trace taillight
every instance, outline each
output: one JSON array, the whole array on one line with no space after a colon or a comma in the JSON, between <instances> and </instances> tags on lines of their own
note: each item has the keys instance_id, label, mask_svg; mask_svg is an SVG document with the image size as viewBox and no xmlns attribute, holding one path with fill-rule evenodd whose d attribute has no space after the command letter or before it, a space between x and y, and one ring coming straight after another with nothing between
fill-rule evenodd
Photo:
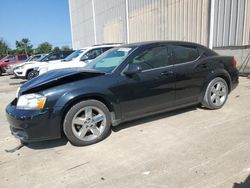
<instances>
[{"instance_id":1,"label":"taillight","mask_svg":"<svg viewBox=\"0 0 250 188\"><path fill-rule=\"evenodd\" d=\"M237 69L236 65L237 67L237 62L235 58L233 57L231 62L233 69L237 70L235 69Z\"/></svg>"}]
</instances>

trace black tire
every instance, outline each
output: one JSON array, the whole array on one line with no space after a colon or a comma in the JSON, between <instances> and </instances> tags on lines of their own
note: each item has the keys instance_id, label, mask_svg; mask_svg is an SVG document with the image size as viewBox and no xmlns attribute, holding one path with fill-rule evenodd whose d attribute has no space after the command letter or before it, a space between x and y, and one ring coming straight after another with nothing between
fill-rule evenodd
<instances>
[{"instance_id":1,"label":"black tire","mask_svg":"<svg viewBox=\"0 0 250 188\"><path fill-rule=\"evenodd\" d=\"M84 146L94 144L102 140L108 136L111 130L111 116L110 112L106 106L101 102L96 100L85 100L87 101L83 101L76 104L70 108L65 117L63 125L63 130L66 136L71 143L72 144L76 146ZM106 118L106 122L105 127L103 131L98 137L93 140L87 141L77 138L73 132L72 123L74 116L82 109L88 107L95 107L100 109L104 114Z\"/></svg>"},{"instance_id":2,"label":"black tire","mask_svg":"<svg viewBox=\"0 0 250 188\"><path fill-rule=\"evenodd\" d=\"M2 74L2 69L0 67L0 77Z\"/></svg>"},{"instance_id":3,"label":"black tire","mask_svg":"<svg viewBox=\"0 0 250 188\"><path fill-rule=\"evenodd\" d=\"M209 82L209 83L206 89L205 94L203 98L202 105L207 108L210 109L218 109L222 107L224 107L223 106L227 100L229 91L228 89L228 85L226 81L222 78L221 77L217 77L213 79ZM212 99L212 95L213 91L212 90L214 86L218 83L220 83L224 84L224 89L226 90L222 92L225 92L225 96L222 97L224 97L222 102L219 104L215 104L214 100L213 102Z\"/></svg>"},{"instance_id":4,"label":"black tire","mask_svg":"<svg viewBox=\"0 0 250 188\"><path fill-rule=\"evenodd\" d=\"M28 72L27 76L27 80L32 80L30 79L34 78L38 76L38 71L32 70Z\"/></svg>"}]
</instances>

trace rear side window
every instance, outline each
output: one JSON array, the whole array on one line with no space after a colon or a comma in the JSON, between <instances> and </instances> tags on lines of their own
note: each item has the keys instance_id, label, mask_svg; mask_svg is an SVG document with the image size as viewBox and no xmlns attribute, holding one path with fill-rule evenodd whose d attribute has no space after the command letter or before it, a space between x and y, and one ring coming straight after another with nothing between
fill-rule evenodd
<instances>
[{"instance_id":1,"label":"rear side window","mask_svg":"<svg viewBox=\"0 0 250 188\"><path fill-rule=\"evenodd\" d=\"M27 56L25 55L18 55L18 60L26 60L27 58Z\"/></svg>"},{"instance_id":2,"label":"rear side window","mask_svg":"<svg viewBox=\"0 0 250 188\"><path fill-rule=\"evenodd\" d=\"M136 56L132 61L132 63L136 63L140 65L142 68L142 70L147 70L151 69L158 68L170 65L170 62L168 56L168 50L166 46L158 46L160 47L149 48L151 49L146 49Z\"/></svg>"},{"instance_id":3,"label":"rear side window","mask_svg":"<svg viewBox=\"0 0 250 188\"><path fill-rule=\"evenodd\" d=\"M173 45L172 48L174 55L174 60L175 64L178 64L192 61L196 60L199 56L199 52L197 48L198 47L192 46L187 46L177 45Z\"/></svg>"},{"instance_id":4,"label":"rear side window","mask_svg":"<svg viewBox=\"0 0 250 188\"><path fill-rule=\"evenodd\" d=\"M41 58L41 55L37 55L33 56L30 60L31 61L35 61Z\"/></svg>"}]
</instances>

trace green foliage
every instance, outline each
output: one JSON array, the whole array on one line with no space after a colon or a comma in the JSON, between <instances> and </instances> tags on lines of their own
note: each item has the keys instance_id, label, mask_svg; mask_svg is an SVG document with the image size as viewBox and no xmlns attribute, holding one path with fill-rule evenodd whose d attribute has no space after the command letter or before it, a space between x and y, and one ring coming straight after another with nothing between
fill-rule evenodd
<instances>
[{"instance_id":1,"label":"green foliage","mask_svg":"<svg viewBox=\"0 0 250 188\"><path fill-rule=\"evenodd\" d=\"M57 52L61 51L59 47L57 45L55 48L54 46L53 52Z\"/></svg>"},{"instance_id":2,"label":"green foliage","mask_svg":"<svg viewBox=\"0 0 250 188\"><path fill-rule=\"evenodd\" d=\"M23 53L28 54L32 54L33 52L33 45L31 45L30 40L28 38L25 38L21 39L21 41L16 41L16 49L18 50L18 54L25 54Z\"/></svg>"},{"instance_id":3,"label":"green foliage","mask_svg":"<svg viewBox=\"0 0 250 188\"><path fill-rule=\"evenodd\" d=\"M73 49L69 48L69 46L62 46L61 49L63 51L69 51Z\"/></svg>"},{"instance_id":4,"label":"green foliage","mask_svg":"<svg viewBox=\"0 0 250 188\"><path fill-rule=\"evenodd\" d=\"M0 58L1 58L9 54L26 54L33 55L31 54L49 53L53 51L53 52L64 51L73 50L68 46L63 46L60 48L57 46L53 47L49 42L44 42L38 45L39 46L35 49L33 49L33 46L28 38L24 38L19 41L16 41L16 49L10 49L8 43L4 41L4 40L0 38Z\"/></svg>"},{"instance_id":5,"label":"green foliage","mask_svg":"<svg viewBox=\"0 0 250 188\"><path fill-rule=\"evenodd\" d=\"M50 53L52 50L52 45L50 43L46 42L39 44L35 51L36 54L45 53Z\"/></svg>"},{"instance_id":6,"label":"green foliage","mask_svg":"<svg viewBox=\"0 0 250 188\"><path fill-rule=\"evenodd\" d=\"M2 39L0 39L0 58L2 58L7 55L10 50L10 49L7 43Z\"/></svg>"}]
</instances>

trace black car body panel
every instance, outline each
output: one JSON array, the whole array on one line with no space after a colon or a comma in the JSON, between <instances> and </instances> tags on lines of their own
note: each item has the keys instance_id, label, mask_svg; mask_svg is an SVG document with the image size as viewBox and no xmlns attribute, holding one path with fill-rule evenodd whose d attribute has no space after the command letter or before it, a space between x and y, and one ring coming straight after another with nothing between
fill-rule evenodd
<instances>
[{"instance_id":1,"label":"black car body panel","mask_svg":"<svg viewBox=\"0 0 250 188\"><path fill-rule=\"evenodd\" d=\"M130 47L134 49L128 56L113 72L109 73L95 70L79 69L65 69L52 71L44 74L27 82L21 86L18 96L31 93L38 93L47 97L45 108L39 111L20 110L16 109L17 98L7 106L6 111L8 120L13 134L23 141L33 141L57 138L61 136L64 117L70 107L80 101L88 99L95 99L104 103L108 108L112 114L112 120L113 126L123 122L157 113L200 103L204 94L207 85L211 79L219 76L225 78L228 84L230 91L238 85L238 74L237 70L233 68L231 62L233 57L221 56L203 46L197 44L184 42L160 41L158 42L152 42L138 43L125 45L119 48L125 48ZM169 64L162 67L149 69L130 76L124 74L124 71L133 58L134 58L144 50L153 48L154 47L161 47L166 48ZM174 54L174 46L182 45L195 47L197 50L197 58L193 61L176 64L176 60Z\"/></svg>"}]
</instances>

